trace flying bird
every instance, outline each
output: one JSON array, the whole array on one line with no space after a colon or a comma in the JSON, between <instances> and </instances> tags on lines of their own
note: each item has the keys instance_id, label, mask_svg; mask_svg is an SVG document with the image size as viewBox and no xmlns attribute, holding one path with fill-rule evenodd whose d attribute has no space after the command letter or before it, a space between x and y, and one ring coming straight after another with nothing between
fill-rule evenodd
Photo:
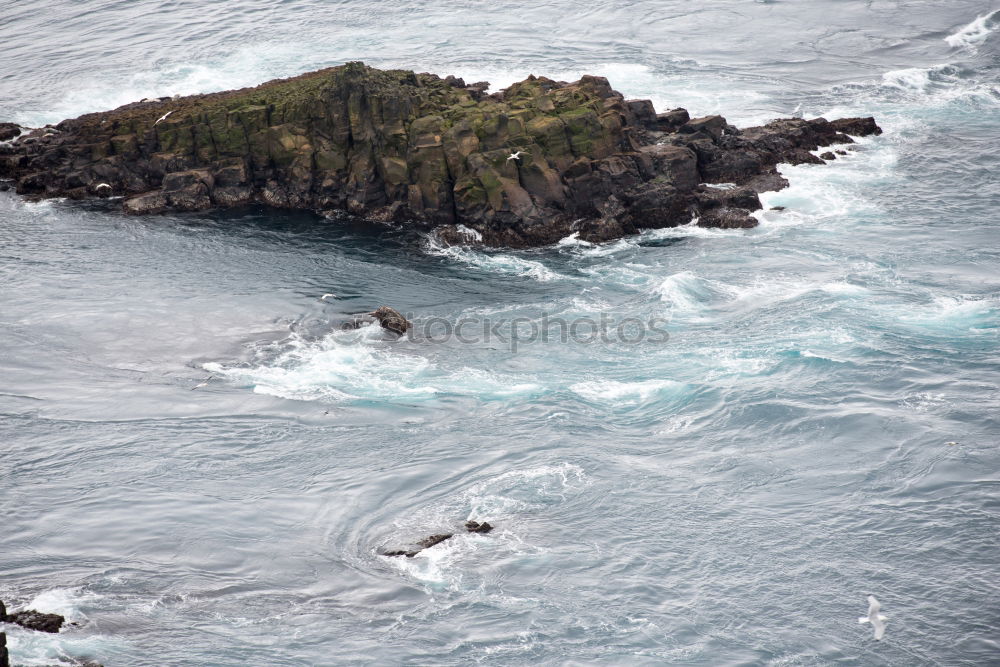
<instances>
[{"instance_id":1,"label":"flying bird","mask_svg":"<svg viewBox=\"0 0 1000 667\"><path fill-rule=\"evenodd\" d=\"M162 116L157 120L154 122L154 126L160 122L164 121L164 120L170 115L175 111L171 110L173 111L169 111Z\"/></svg>"},{"instance_id":2,"label":"flying bird","mask_svg":"<svg viewBox=\"0 0 1000 667\"><path fill-rule=\"evenodd\" d=\"M884 621L889 618L879 613L881 605L873 595L869 595L868 598L869 605L868 616L859 617L859 623L865 623L870 622L874 628L874 639L879 640L883 638L886 627Z\"/></svg>"},{"instance_id":3,"label":"flying bird","mask_svg":"<svg viewBox=\"0 0 1000 667\"><path fill-rule=\"evenodd\" d=\"M204 382L202 382L192 387L192 391L197 389L208 385L209 381L213 379L214 375L207 377Z\"/></svg>"},{"instance_id":4,"label":"flying bird","mask_svg":"<svg viewBox=\"0 0 1000 667\"><path fill-rule=\"evenodd\" d=\"M100 189L105 188L111 189L111 185L106 183L100 183L94 186L95 191Z\"/></svg>"},{"instance_id":5,"label":"flying bird","mask_svg":"<svg viewBox=\"0 0 1000 667\"><path fill-rule=\"evenodd\" d=\"M524 151L516 151L518 152L511 153L507 159L507 161L513 160L515 159L520 161L520 155L525 154L529 154Z\"/></svg>"},{"instance_id":6,"label":"flying bird","mask_svg":"<svg viewBox=\"0 0 1000 667\"><path fill-rule=\"evenodd\" d=\"M328 297L332 297L336 298L336 294L328 293L323 295L320 298L321 301L326 301Z\"/></svg>"}]
</instances>

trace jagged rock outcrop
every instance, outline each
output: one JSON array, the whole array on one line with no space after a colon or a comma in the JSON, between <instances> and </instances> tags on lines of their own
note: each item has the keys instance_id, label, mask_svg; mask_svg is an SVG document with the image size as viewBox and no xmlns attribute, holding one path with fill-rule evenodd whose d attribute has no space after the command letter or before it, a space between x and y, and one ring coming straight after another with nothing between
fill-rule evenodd
<instances>
[{"instance_id":1,"label":"jagged rock outcrop","mask_svg":"<svg viewBox=\"0 0 1000 667\"><path fill-rule=\"evenodd\" d=\"M65 622L65 618L61 615L44 613L32 610L25 610L11 614L7 614L5 605L0 600L0 622L5 622L15 624L30 629L50 633L58 633Z\"/></svg>"},{"instance_id":2,"label":"jagged rock outcrop","mask_svg":"<svg viewBox=\"0 0 1000 667\"><path fill-rule=\"evenodd\" d=\"M122 196L126 213L141 214L239 206L253 202L294 209L342 210L374 220L407 223L438 229L444 241L518 247L548 244L576 231L582 240L603 241L643 229L684 224L707 208L741 209L745 213L760 207L754 193L783 186L776 163L824 163L809 151L839 143L852 143L850 136L881 133L873 119L786 119L740 131L720 116L691 119L683 108L657 114L649 100L625 100L603 77L586 76L571 84L533 76L498 93L487 94L488 85L401 70L381 71L357 62L235 91L140 102L25 132L15 126L0 125L11 138L0 145L0 178L15 179L17 191L27 196L80 198ZM707 182L746 185L741 206L720 202L698 184ZM707 217L722 226L750 224L736 213L715 213Z\"/></svg>"}]
</instances>

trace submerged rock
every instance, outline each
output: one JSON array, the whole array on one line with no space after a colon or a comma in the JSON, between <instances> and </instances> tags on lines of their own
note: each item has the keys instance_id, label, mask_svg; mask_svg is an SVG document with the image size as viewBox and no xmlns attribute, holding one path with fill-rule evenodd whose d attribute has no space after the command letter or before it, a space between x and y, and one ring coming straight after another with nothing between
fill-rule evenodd
<instances>
[{"instance_id":1,"label":"submerged rock","mask_svg":"<svg viewBox=\"0 0 1000 667\"><path fill-rule=\"evenodd\" d=\"M0 621L19 625L28 629L51 633L58 633L66 618L60 615L44 613L32 610L25 610L11 614L7 614L4 604L0 600Z\"/></svg>"},{"instance_id":2,"label":"submerged rock","mask_svg":"<svg viewBox=\"0 0 1000 667\"><path fill-rule=\"evenodd\" d=\"M489 95L488 85L402 70L380 71L356 62L250 88L171 99L145 100L21 134L0 146L0 178L13 178L20 195L83 198L123 196L125 213L142 214L233 207L255 202L284 208L347 212L375 221L449 229L448 242L517 247L547 245L575 232L585 241L602 241L645 229L685 224L702 210L697 184L731 182L758 192L785 186L774 165L824 162L809 151L881 132L873 118L777 120L760 127L737 130L720 115L691 119L684 108L658 114L649 100L625 100L603 77L585 76L572 84L534 76ZM8 134L21 129L0 125Z\"/></svg>"}]
</instances>

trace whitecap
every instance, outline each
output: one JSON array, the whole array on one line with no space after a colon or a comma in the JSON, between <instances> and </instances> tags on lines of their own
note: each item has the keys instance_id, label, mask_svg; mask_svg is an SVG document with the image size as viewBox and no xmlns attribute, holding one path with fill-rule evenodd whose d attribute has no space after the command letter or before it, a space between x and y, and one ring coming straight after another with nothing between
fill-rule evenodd
<instances>
[{"instance_id":1,"label":"whitecap","mask_svg":"<svg viewBox=\"0 0 1000 667\"><path fill-rule=\"evenodd\" d=\"M740 292L734 287L721 282L700 277L692 271L683 271L666 277L653 291L676 313L682 313L703 310L737 298Z\"/></svg>"},{"instance_id":2,"label":"whitecap","mask_svg":"<svg viewBox=\"0 0 1000 667\"><path fill-rule=\"evenodd\" d=\"M980 16L956 32L943 38L949 45L956 48L971 48L985 41L990 34L1000 25L1000 11L994 11Z\"/></svg>"}]
</instances>

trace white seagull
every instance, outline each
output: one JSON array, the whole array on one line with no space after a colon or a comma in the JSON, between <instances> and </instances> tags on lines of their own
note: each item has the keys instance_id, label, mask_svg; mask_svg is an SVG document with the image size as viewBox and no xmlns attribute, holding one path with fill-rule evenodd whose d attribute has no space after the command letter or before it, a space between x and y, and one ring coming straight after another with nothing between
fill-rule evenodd
<instances>
[{"instance_id":1,"label":"white seagull","mask_svg":"<svg viewBox=\"0 0 1000 667\"><path fill-rule=\"evenodd\" d=\"M210 375L209 377L205 379L206 380L192 387L192 391L197 389L208 385L209 381L213 379L215 375Z\"/></svg>"},{"instance_id":2,"label":"white seagull","mask_svg":"<svg viewBox=\"0 0 1000 667\"><path fill-rule=\"evenodd\" d=\"M507 159L507 161L513 160L515 159L520 161L520 155L525 154L529 154L524 151L516 151L518 152L511 153Z\"/></svg>"},{"instance_id":3,"label":"white seagull","mask_svg":"<svg viewBox=\"0 0 1000 667\"><path fill-rule=\"evenodd\" d=\"M164 121L164 120L175 111L171 110L166 113L157 120L154 122L154 126L160 122Z\"/></svg>"},{"instance_id":4,"label":"white seagull","mask_svg":"<svg viewBox=\"0 0 1000 667\"><path fill-rule=\"evenodd\" d=\"M879 640L883 638L886 627L884 621L889 618L879 613L881 605L873 595L869 595L868 598L869 605L868 616L859 617L859 623L863 623L870 622L874 628L874 639Z\"/></svg>"},{"instance_id":5,"label":"white seagull","mask_svg":"<svg viewBox=\"0 0 1000 667\"><path fill-rule=\"evenodd\" d=\"M336 294L329 293L322 295L320 298L321 302L327 300L327 298L332 297L336 298Z\"/></svg>"}]
</instances>

